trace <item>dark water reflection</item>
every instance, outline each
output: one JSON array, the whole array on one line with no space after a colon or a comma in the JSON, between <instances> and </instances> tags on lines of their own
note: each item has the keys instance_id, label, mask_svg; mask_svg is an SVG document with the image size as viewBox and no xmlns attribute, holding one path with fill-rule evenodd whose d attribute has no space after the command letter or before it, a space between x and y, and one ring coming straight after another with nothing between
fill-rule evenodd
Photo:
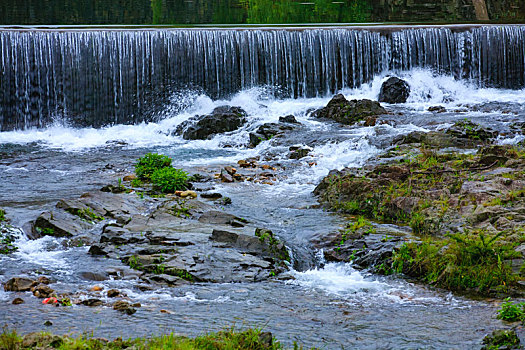
<instances>
[{"instance_id":1,"label":"dark water reflection","mask_svg":"<svg viewBox=\"0 0 525 350\"><path fill-rule=\"evenodd\" d=\"M450 22L483 20L475 10L474 0L443 0L439 1L417 0L291 0L268 1L264 0L120 0L95 0L70 2L65 0L27 0L22 2L15 0L5 0L0 3L0 24L8 25L37 24L80 25L91 24L236 24L308 23L414 22ZM525 3L521 0L482 0L491 21L523 22L525 18Z\"/></svg>"}]
</instances>

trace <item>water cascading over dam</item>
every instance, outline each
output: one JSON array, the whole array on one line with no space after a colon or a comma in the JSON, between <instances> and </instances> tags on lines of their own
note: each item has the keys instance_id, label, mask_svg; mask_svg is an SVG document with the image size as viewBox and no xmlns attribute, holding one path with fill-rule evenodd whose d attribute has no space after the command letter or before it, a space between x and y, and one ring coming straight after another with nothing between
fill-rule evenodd
<instances>
[{"instance_id":1,"label":"water cascading over dam","mask_svg":"<svg viewBox=\"0 0 525 350\"><path fill-rule=\"evenodd\" d=\"M199 88L214 98L223 97L256 86L275 86L283 96L295 97L323 95L347 87L356 87L371 80L374 76L386 71L407 70L416 67L430 68L440 73L452 74L459 79L468 79L480 85L504 88L523 88L525 84L525 26L487 26L483 27L443 27L409 28L384 27L363 29L338 28L298 29L171 29L149 30L0 30L0 130L7 130L46 126L56 117L66 118L76 125L96 127L115 123L133 123L152 119L176 90L184 88Z\"/></svg>"}]
</instances>

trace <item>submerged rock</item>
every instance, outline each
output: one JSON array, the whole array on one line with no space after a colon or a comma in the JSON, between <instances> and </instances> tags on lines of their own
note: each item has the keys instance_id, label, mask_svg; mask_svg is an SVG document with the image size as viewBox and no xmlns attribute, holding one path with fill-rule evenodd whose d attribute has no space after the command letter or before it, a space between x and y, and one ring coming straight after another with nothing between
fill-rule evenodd
<instances>
[{"instance_id":1,"label":"submerged rock","mask_svg":"<svg viewBox=\"0 0 525 350\"><path fill-rule=\"evenodd\" d=\"M354 124L370 116L376 116L388 113L378 102L366 99L360 100L354 100L348 101L341 93L333 97L325 107L314 112L313 115L318 118L324 118L331 119L343 124L350 125Z\"/></svg>"},{"instance_id":2,"label":"submerged rock","mask_svg":"<svg viewBox=\"0 0 525 350\"><path fill-rule=\"evenodd\" d=\"M390 77L382 84L378 99L379 102L384 102L393 104L398 103L405 103L409 96L410 92L410 88L408 84L403 80L396 77Z\"/></svg>"},{"instance_id":3,"label":"submerged rock","mask_svg":"<svg viewBox=\"0 0 525 350\"><path fill-rule=\"evenodd\" d=\"M217 134L234 131L236 130L246 123L247 114L241 107L221 106L214 109L211 114L202 116L197 115L180 124L175 131L175 134L180 135L186 140L207 139Z\"/></svg>"}]
</instances>

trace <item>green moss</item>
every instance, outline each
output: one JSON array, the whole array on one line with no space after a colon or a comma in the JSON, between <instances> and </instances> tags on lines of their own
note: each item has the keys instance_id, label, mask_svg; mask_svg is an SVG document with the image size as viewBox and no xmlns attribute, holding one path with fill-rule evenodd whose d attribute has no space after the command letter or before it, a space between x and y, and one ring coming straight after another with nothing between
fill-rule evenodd
<instances>
[{"instance_id":1,"label":"green moss","mask_svg":"<svg viewBox=\"0 0 525 350\"><path fill-rule=\"evenodd\" d=\"M0 208L0 222L2 222L6 221L5 214L5 210Z\"/></svg>"}]
</instances>

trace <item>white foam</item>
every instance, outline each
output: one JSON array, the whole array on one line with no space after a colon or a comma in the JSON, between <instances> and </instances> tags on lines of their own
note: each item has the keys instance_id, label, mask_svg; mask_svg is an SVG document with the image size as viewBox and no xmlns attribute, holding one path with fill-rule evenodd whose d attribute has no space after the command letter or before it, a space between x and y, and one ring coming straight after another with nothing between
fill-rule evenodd
<instances>
[{"instance_id":1,"label":"white foam","mask_svg":"<svg viewBox=\"0 0 525 350\"><path fill-rule=\"evenodd\" d=\"M65 251L61 250L55 250L59 243L54 237L49 236L45 236L39 239L34 240L30 240L23 235L15 242L18 249L13 255L14 258L22 260L48 268L51 268L67 270L69 266L65 257ZM51 247L55 248L52 250L48 249Z\"/></svg>"},{"instance_id":2,"label":"white foam","mask_svg":"<svg viewBox=\"0 0 525 350\"><path fill-rule=\"evenodd\" d=\"M525 90L495 89L497 88L481 88L473 84L466 80L456 80L453 75L438 74L428 69L416 68L408 71L394 72L385 72L375 77L371 82L356 89L347 89L342 92L348 99L359 99L366 98L374 100L378 99L379 94L382 83L390 76L396 76L407 81L410 87L410 96L404 106L410 108L417 110L424 111L430 106L441 105L449 108L490 102L502 102L525 103Z\"/></svg>"},{"instance_id":3,"label":"white foam","mask_svg":"<svg viewBox=\"0 0 525 350\"><path fill-rule=\"evenodd\" d=\"M265 88L253 88L236 94L229 99L214 101L208 97L193 91L174 94L172 106L168 106L158 122L133 125L115 125L98 129L90 128L73 128L59 121L46 128L4 132L0 132L0 144L5 143L25 144L36 142L46 147L68 151L79 151L106 146L115 142L124 142L131 148L177 145L192 148L217 149L229 144L237 148L247 143L249 131L254 130L258 125L269 122L277 122L280 116L291 114L309 128L327 128L326 124L308 117L308 112L326 105L331 96L293 99L280 99L269 96ZM523 90L515 90L479 88L466 81L454 79L452 75L438 75L429 70L415 69L409 71L391 73L406 80L411 88L411 95L403 107L426 113L428 106L443 105L448 109L467 104L475 104L487 102L510 102L525 103L525 94ZM182 122L195 115L209 114L214 108L223 105L241 106L248 113L248 124L239 131L228 135L218 135L211 140L197 141L186 141L177 136L171 136L171 132ZM377 76L369 83L355 89L346 89L341 92L349 99L364 98L376 100L382 83L389 76L389 72Z\"/></svg>"},{"instance_id":4,"label":"white foam","mask_svg":"<svg viewBox=\"0 0 525 350\"><path fill-rule=\"evenodd\" d=\"M366 278L349 264L339 263L330 263L319 269L315 269L302 272L294 272L295 281L289 282L310 288L319 289L327 293L342 296L351 296L357 293L365 293L370 294L384 292L392 288L387 284L370 278Z\"/></svg>"}]
</instances>

